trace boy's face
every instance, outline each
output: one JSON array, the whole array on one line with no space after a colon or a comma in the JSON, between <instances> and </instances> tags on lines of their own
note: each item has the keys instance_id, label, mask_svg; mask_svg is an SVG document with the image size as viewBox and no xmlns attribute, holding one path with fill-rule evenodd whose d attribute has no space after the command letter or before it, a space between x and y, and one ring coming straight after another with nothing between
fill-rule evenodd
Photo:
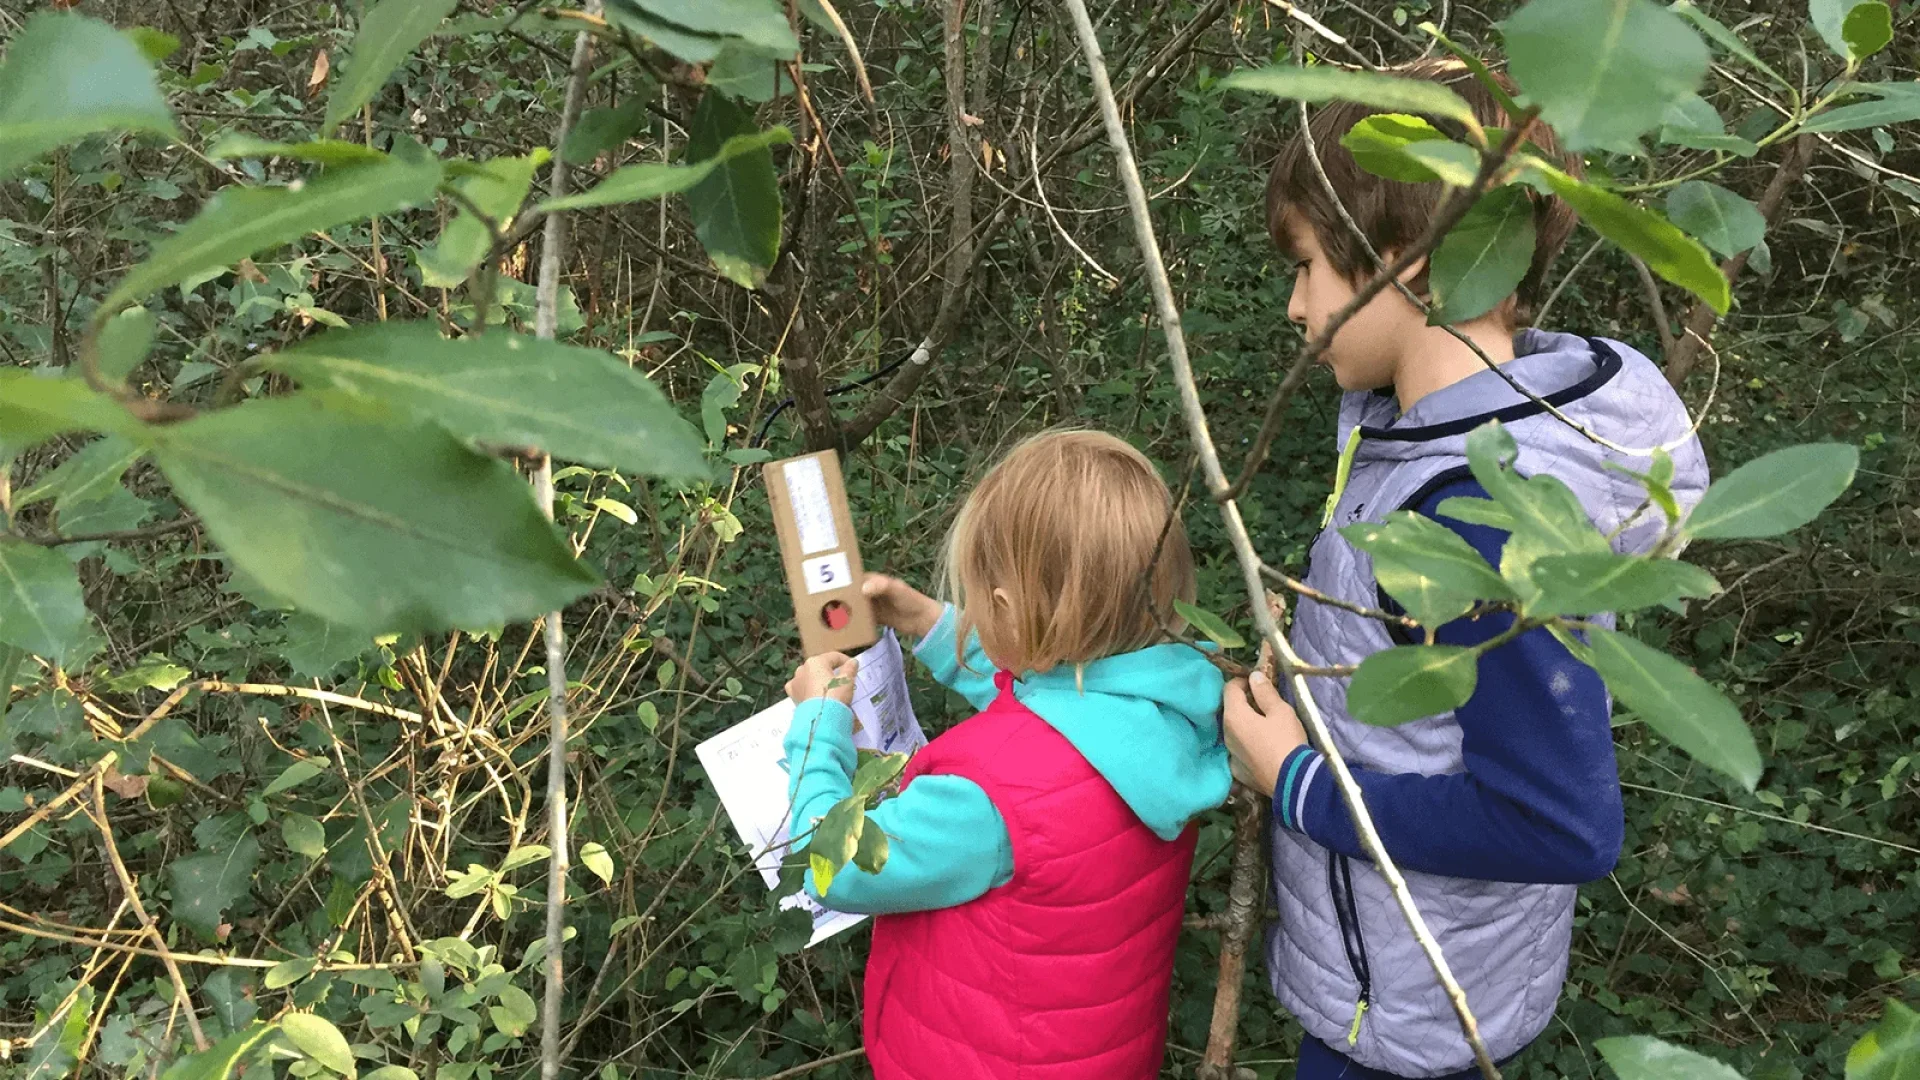
<instances>
[{"instance_id":1,"label":"boy's face","mask_svg":"<svg viewBox=\"0 0 1920 1080\"><path fill-rule=\"evenodd\" d=\"M1395 289L1384 290L1344 324L1317 361L1331 369L1340 388L1350 391L1373 390L1393 386L1403 350L1410 342L1418 340L1425 319ZM1316 339L1333 315L1354 297L1357 287L1332 264L1310 225L1295 214L1287 215L1288 247L1295 260L1295 279L1288 310L1288 319L1303 327L1309 340Z\"/></svg>"}]
</instances>

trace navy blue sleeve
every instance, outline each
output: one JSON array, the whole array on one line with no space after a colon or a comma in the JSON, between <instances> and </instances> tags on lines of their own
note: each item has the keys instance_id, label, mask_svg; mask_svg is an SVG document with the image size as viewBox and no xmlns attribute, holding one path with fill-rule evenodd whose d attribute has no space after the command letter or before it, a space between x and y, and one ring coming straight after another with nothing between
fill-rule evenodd
<instances>
[{"instance_id":1,"label":"navy blue sleeve","mask_svg":"<svg viewBox=\"0 0 1920 1080\"><path fill-rule=\"evenodd\" d=\"M1353 770L1387 850L1403 869L1467 878L1522 883L1580 883L1606 876L1617 862L1624 834L1624 815L1610 722L1610 702L1602 680L1544 629L1535 629L1481 656L1475 695L1455 713L1461 729L1465 773L1443 775L1393 774ZM1346 804L1314 750L1283 764L1274 807L1278 825L1302 831L1322 846L1363 858ZM1486 498L1478 482L1465 478L1432 494L1415 509L1456 532L1497 567L1508 534L1440 516L1435 508L1448 497ZM1514 616L1504 613L1449 623L1436 633L1437 642L1464 647L1483 643L1511 627Z\"/></svg>"}]
</instances>

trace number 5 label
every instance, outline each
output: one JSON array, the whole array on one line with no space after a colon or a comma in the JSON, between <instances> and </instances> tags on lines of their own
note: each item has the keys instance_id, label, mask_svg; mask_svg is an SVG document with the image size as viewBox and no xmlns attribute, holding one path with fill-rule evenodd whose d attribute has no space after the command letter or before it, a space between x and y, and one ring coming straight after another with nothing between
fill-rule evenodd
<instances>
[{"instance_id":1,"label":"number 5 label","mask_svg":"<svg viewBox=\"0 0 1920 1080\"><path fill-rule=\"evenodd\" d=\"M802 562L802 575L806 583L807 593L812 594L845 588L853 584L848 557L845 552L837 552Z\"/></svg>"}]
</instances>

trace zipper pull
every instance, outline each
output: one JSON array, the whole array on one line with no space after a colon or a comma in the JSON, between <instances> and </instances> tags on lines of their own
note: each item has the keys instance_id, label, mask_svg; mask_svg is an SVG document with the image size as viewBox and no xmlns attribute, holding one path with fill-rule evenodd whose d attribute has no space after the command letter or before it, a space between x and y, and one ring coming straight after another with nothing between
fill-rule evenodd
<instances>
[{"instance_id":1,"label":"zipper pull","mask_svg":"<svg viewBox=\"0 0 1920 1080\"><path fill-rule=\"evenodd\" d=\"M1369 1007L1368 999L1364 996L1357 1000L1353 1021L1347 1036L1347 1042L1350 1047L1356 1046L1362 1024L1363 1018Z\"/></svg>"},{"instance_id":2,"label":"zipper pull","mask_svg":"<svg viewBox=\"0 0 1920 1080\"><path fill-rule=\"evenodd\" d=\"M1335 510L1349 480L1356 452L1361 440L1361 427L1357 423L1351 431L1338 461L1333 490L1327 500L1321 525L1324 531L1332 522Z\"/></svg>"}]
</instances>

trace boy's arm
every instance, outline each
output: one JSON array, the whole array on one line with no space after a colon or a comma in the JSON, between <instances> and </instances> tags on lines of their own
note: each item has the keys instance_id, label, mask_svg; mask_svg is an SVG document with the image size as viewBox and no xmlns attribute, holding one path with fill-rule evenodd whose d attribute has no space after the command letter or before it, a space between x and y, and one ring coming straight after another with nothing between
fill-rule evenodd
<instances>
[{"instance_id":1,"label":"boy's arm","mask_svg":"<svg viewBox=\"0 0 1920 1080\"><path fill-rule=\"evenodd\" d=\"M956 654L955 630L957 619L955 606L948 603L938 621L914 649L914 656L925 664L936 681L960 694L976 709L985 709L998 695L993 679L996 669L984 652L977 633L970 633L964 660Z\"/></svg>"},{"instance_id":2,"label":"boy's arm","mask_svg":"<svg viewBox=\"0 0 1920 1080\"><path fill-rule=\"evenodd\" d=\"M1521 883L1580 883L1606 876L1616 864L1623 839L1624 817L1610 722L1610 703L1603 681L1544 629L1534 629L1480 657L1477 691L1455 714L1461 728L1465 773L1446 775L1392 774L1352 769L1388 851L1402 868L1450 876ZM1275 788L1274 820L1334 850L1364 858L1344 802L1318 752L1303 746L1282 762ZM1432 495L1417 510L1456 531L1496 567L1507 533L1438 516L1434 508L1447 497L1487 497L1479 483L1465 479ZM1468 646L1485 642L1512 625L1513 615L1501 614L1447 624L1435 634L1441 644Z\"/></svg>"},{"instance_id":3,"label":"boy's arm","mask_svg":"<svg viewBox=\"0 0 1920 1080\"><path fill-rule=\"evenodd\" d=\"M927 775L865 814L868 822L881 828L889 838L889 855L881 873L867 873L850 862L834 875L826 895L819 893L810 870L804 879L807 894L838 911L873 914L929 910L963 904L1010 880L1013 870L1011 844L1004 821L980 787L959 776ZM791 835L802 836L836 803L850 796L858 755L852 741L853 713L839 702L821 698L799 704L783 747L793 779Z\"/></svg>"}]
</instances>

